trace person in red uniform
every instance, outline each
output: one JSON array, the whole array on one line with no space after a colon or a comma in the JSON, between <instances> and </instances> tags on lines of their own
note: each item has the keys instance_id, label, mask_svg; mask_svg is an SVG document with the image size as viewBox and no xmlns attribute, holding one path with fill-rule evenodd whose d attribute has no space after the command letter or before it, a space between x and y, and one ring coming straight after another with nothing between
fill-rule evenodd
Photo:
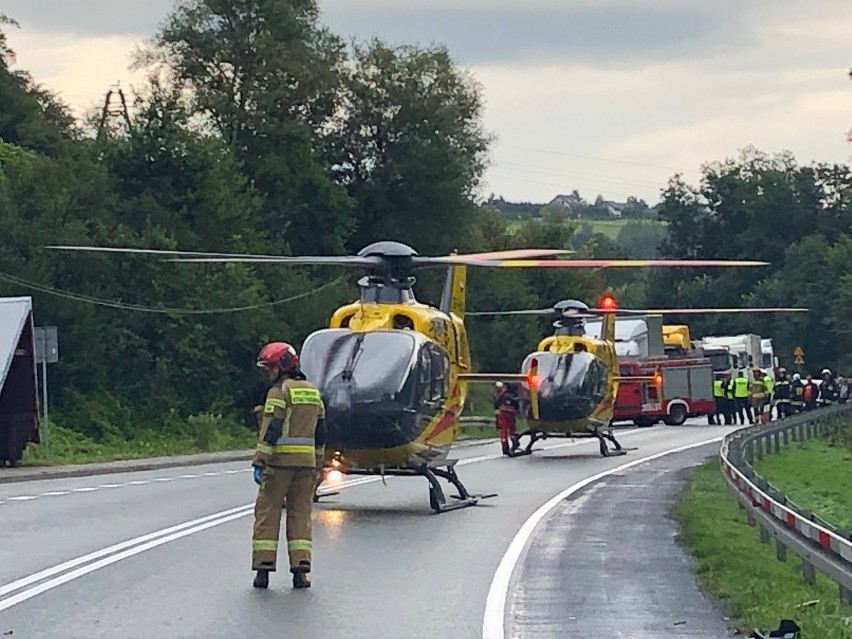
<instances>
[{"instance_id":1,"label":"person in red uniform","mask_svg":"<svg viewBox=\"0 0 852 639\"><path fill-rule=\"evenodd\" d=\"M505 385L498 381L494 402L494 406L496 413L496 425L498 429L503 455L512 456L519 446L516 431L517 414L520 407L518 394L514 384ZM509 444L511 438L511 449Z\"/></svg>"}]
</instances>

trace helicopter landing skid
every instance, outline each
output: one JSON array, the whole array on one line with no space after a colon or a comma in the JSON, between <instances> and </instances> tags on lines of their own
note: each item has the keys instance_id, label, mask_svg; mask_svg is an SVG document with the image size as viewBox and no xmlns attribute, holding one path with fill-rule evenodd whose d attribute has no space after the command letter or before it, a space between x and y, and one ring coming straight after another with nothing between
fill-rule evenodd
<instances>
[{"instance_id":1,"label":"helicopter landing skid","mask_svg":"<svg viewBox=\"0 0 852 639\"><path fill-rule=\"evenodd\" d=\"M424 466L420 469L420 473L429 481L429 496L430 506L436 514L477 505L480 500L497 496L497 494L470 494L459 478L454 467L458 460L446 460L440 464L447 467L443 468L436 465ZM439 477L445 480L456 488L458 495L450 495L457 502L448 502L438 479Z\"/></svg>"},{"instance_id":2,"label":"helicopter landing skid","mask_svg":"<svg viewBox=\"0 0 852 639\"><path fill-rule=\"evenodd\" d=\"M319 503L321 497L328 497L338 495L340 494L340 491L318 493L318 491L314 493L313 502L315 503Z\"/></svg>"},{"instance_id":3,"label":"helicopter landing skid","mask_svg":"<svg viewBox=\"0 0 852 639\"><path fill-rule=\"evenodd\" d=\"M533 446L540 440L546 439L547 435L544 433L539 433L529 430L512 436L512 447L508 455L510 457L516 457L529 455L534 451ZM529 441L525 448L521 449L520 444L521 438L524 436L529 436Z\"/></svg>"},{"instance_id":4,"label":"helicopter landing skid","mask_svg":"<svg viewBox=\"0 0 852 639\"><path fill-rule=\"evenodd\" d=\"M627 449L623 448L611 432L607 433L595 430L593 435L599 439L600 454L604 457L627 455ZM614 449L610 450L607 444L607 440L611 442L615 447Z\"/></svg>"}]
</instances>

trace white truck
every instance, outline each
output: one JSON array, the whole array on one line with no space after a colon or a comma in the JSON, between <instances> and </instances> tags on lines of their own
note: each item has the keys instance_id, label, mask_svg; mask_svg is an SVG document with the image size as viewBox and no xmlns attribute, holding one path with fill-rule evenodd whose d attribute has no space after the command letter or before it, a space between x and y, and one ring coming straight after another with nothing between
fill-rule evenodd
<instances>
[{"instance_id":1,"label":"white truck","mask_svg":"<svg viewBox=\"0 0 852 639\"><path fill-rule=\"evenodd\" d=\"M755 334L741 334L732 336L712 336L704 337L701 341L702 348L708 350L727 349L732 359L733 373L742 370L749 379L753 379L753 371L755 367L762 370L766 370L772 375L772 367L767 370L763 366L763 354L761 337Z\"/></svg>"},{"instance_id":2,"label":"white truck","mask_svg":"<svg viewBox=\"0 0 852 639\"><path fill-rule=\"evenodd\" d=\"M771 338L767 339L761 339L762 359L762 369L765 370L775 381L775 370L779 365L778 357L775 355L774 346Z\"/></svg>"}]
</instances>

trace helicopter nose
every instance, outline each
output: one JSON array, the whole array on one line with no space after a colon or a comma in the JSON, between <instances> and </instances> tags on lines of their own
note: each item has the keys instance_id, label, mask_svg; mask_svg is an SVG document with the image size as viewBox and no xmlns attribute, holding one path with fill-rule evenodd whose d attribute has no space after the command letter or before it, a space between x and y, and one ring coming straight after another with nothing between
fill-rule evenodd
<instances>
[{"instance_id":1,"label":"helicopter nose","mask_svg":"<svg viewBox=\"0 0 852 639\"><path fill-rule=\"evenodd\" d=\"M540 418L547 421L575 420L589 417L594 409L595 403L591 397L578 392L574 389L552 387L548 389L543 388L538 400Z\"/></svg>"}]
</instances>

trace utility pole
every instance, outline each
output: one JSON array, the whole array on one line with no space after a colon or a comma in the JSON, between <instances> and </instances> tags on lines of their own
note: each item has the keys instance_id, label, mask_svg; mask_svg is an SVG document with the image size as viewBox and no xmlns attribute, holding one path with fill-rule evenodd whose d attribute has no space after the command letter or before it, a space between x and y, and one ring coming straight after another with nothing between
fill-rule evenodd
<instances>
[{"instance_id":1,"label":"utility pole","mask_svg":"<svg viewBox=\"0 0 852 639\"><path fill-rule=\"evenodd\" d=\"M100 141L109 135L114 129L112 122L120 118L123 119L126 132L130 134L131 128L131 123L125 95L120 86L120 81L112 85L106 94L98 127L97 140Z\"/></svg>"}]
</instances>

